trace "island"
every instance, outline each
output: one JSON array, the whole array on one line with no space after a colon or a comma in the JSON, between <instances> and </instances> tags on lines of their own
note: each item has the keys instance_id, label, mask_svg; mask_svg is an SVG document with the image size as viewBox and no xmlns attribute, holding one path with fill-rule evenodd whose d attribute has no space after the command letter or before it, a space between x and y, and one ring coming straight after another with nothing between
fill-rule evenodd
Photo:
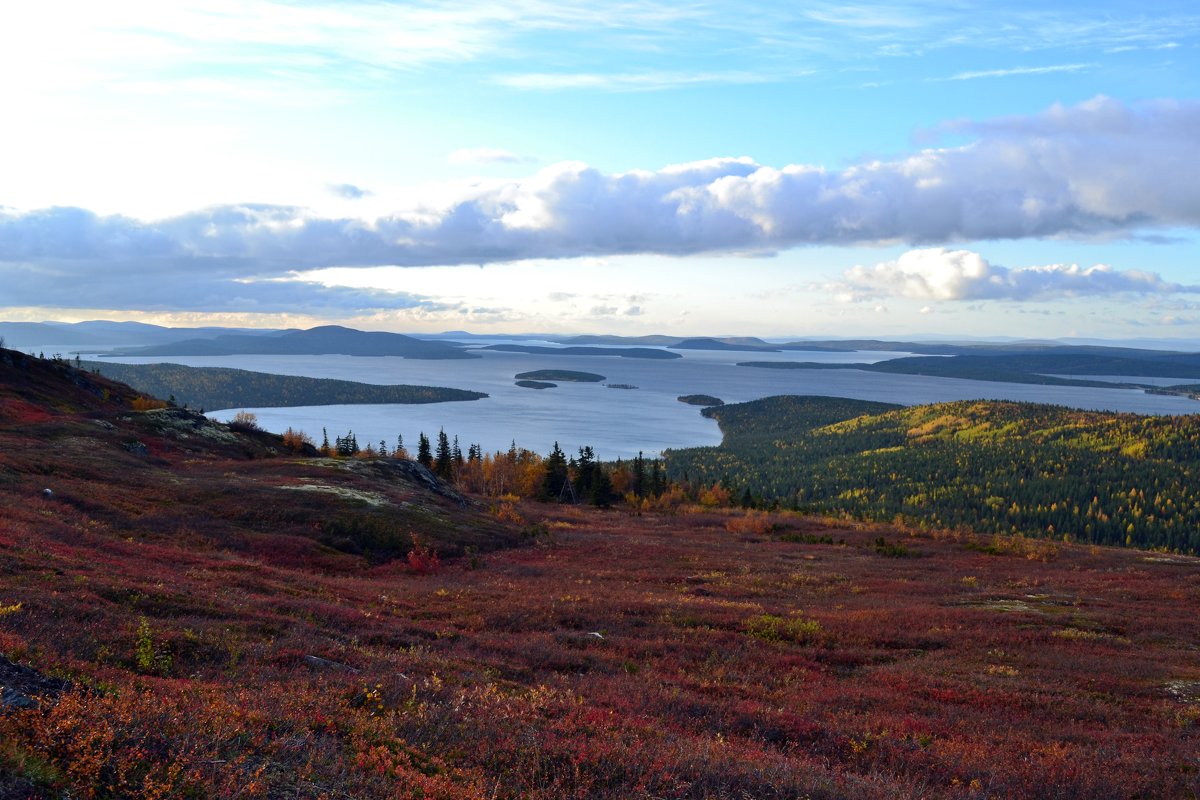
<instances>
[{"instance_id":1,"label":"island","mask_svg":"<svg viewBox=\"0 0 1200 800\"><path fill-rule=\"evenodd\" d=\"M479 358L455 344L423 340L400 334L375 331L367 332L330 324L306 330L292 330L276 333L251 335L233 334L179 341L145 347L119 350L115 355L126 356L182 356L213 355L319 355L334 354L369 357L387 356L430 360Z\"/></svg>"},{"instance_id":2,"label":"island","mask_svg":"<svg viewBox=\"0 0 1200 800\"><path fill-rule=\"evenodd\" d=\"M125 364L110 362L81 362L82 367L131 386L147 396L173 398L177 404L199 409L253 408L365 404L416 404L476 400L488 397L485 393L454 388L408 385L378 385L341 380L281 375L218 367L190 367L169 363L147 364Z\"/></svg>"},{"instance_id":3,"label":"island","mask_svg":"<svg viewBox=\"0 0 1200 800\"><path fill-rule=\"evenodd\" d=\"M514 383L519 387L538 390L557 388L557 384L551 382L547 382L534 380L519 380Z\"/></svg>"},{"instance_id":4,"label":"island","mask_svg":"<svg viewBox=\"0 0 1200 800\"><path fill-rule=\"evenodd\" d=\"M519 373L514 377L519 380L576 382L599 382L605 380L605 376L594 373L580 371L548 369L544 369Z\"/></svg>"},{"instance_id":5,"label":"island","mask_svg":"<svg viewBox=\"0 0 1200 800\"><path fill-rule=\"evenodd\" d=\"M789 370L853 370L892 374L907 374L998 382L1100 388L1153 388L1135 381L1137 377L1176 378L1185 381L1200 378L1200 354L1092 346L1065 346L1034 351L997 351L988 355L916 356L885 360L874 363L848 363L761 361L738 362L737 366L764 369ZM1090 376L1126 376L1131 380L1120 382L1094 380Z\"/></svg>"},{"instance_id":6,"label":"island","mask_svg":"<svg viewBox=\"0 0 1200 800\"><path fill-rule=\"evenodd\" d=\"M703 394L691 394L677 397L677 401L687 404L696 406L711 407L720 406L724 405L724 401L714 396Z\"/></svg>"}]
</instances>

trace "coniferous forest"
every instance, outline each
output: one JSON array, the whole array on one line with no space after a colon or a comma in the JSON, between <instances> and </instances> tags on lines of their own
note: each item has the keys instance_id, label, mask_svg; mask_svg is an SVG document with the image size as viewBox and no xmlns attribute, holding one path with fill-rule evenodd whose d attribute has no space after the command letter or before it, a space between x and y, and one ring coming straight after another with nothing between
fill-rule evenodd
<instances>
[{"instance_id":1,"label":"coniferous forest","mask_svg":"<svg viewBox=\"0 0 1200 800\"><path fill-rule=\"evenodd\" d=\"M725 436L722 446L671 451L665 458L671 480L702 484L721 482L732 494L803 510L938 528L966 528L985 533L1018 533L1094 543L1200 552L1200 416L1162 417L1083 411L1024 403L967 401L905 408L878 403L824 397L774 397L743 404L705 409L702 413L717 420Z\"/></svg>"}]
</instances>

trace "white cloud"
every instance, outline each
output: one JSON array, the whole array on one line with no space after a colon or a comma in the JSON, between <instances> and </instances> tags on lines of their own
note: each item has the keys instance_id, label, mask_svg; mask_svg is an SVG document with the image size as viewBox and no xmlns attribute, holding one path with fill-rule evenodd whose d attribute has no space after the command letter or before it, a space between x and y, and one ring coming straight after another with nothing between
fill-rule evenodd
<instances>
[{"instance_id":1,"label":"white cloud","mask_svg":"<svg viewBox=\"0 0 1200 800\"><path fill-rule=\"evenodd\" d=\"M1074 264L1008 268L992 264L973 251L930 248L906 252L897 259L870 267L858 266L846 271L840 281L827 287L848 299L861 300L895 297L928 300L957 301L986 300L1043 300L1059 298L1123 294L1153 294L1200 293L1200 286L1186 286L1165 281L1157 274L1133 270L1115 270L1105 264L1084 268Z\"/></svg>"},{"instance_id":2,"label":"white cloud","mask_svg":"<svg viewBox=\"0 0 1200 800\"><path fill-rule=\"evenodd\" d=\"M1024 76L1068 72L1077 72L1095 68L1098 64L1092 63L1074 63L1042 66L1038 67L1016 67L1012 68L961 72L946 78L936 80L958 81L985 78L995 78L1017 76Z\"/></svg>"},{"instance_id":3,"label":"white cloud","mask_svg":"<svg viewBox=\"0 0 1200 800\"><path fill-rule=\"evenodd\" d=\"M942 130L976 138L969 146L926 149L896 160L862 162L837 171L807 165L763 166L747 158L721 158L610 175L579 162L556 163L522 179L461 182L425 192L428 206L372 219L319 217L300 207L257 204L218 206L154 221L99 215L75 207L27 212L0 209L0 283L8 293L23 287L44 300L48 291L70 292L102 275L110 283L127 279L132 298L148 285L181 287L187 281L279 277L314 268L472 264L630 254L769 253L798 246L901 242L932 244L991 239L1096 235L1139 235L1169 227L1200 228L1200 183L1185 166L1200 162L1200 101L1158 101L1132 105L1101 98L1073 107L1057 106L1033 116L947 124ZM1079 278L1065 268L1010 271L1002 283L1007 294L1031 297L1061 287L1123 286L1119 291L1159 291L1130 273L1081 270ZM993 286L963 273L957 280L973 286ZM180 303L195 303L192 294L180 287Z\"/></svg>"}]
</instances>

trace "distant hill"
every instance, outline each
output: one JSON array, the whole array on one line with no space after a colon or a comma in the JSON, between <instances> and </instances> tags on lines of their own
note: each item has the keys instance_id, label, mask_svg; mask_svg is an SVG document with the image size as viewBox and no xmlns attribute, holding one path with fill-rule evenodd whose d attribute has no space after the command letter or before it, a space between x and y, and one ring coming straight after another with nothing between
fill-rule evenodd
<instances>
[{"instance_id":1,"label":"distant hill","mask_svg":"<svg viewBox=\"0 0 1200 800\"><path fill-rule=\"evenodd\" d=\"M161 344L195 338L209 338L221 335L239 334L249 336L278 335L280 330L227 328L213 327L173 328L134 322L118 322L98 320L75 323L45 322L32 323L0 322L0 335L10 348L33 347L53 345L86 347L97 346L123 346Z\"/></svg>"},{"instance_id":2,"label":"distant hill","mask_svg":"<svg viewBox=\"0 0 1200 800\"><path fill-rule=\"evenodd\" d=\"M681 337L661 335L627 336L613 335L581 335L569 337L555 338L550 340L570 345L638 345L664 347L673 345L681 341Z\"/></svg>"},{"instance_id":3,"label":"distant hill","mask_svg":"<svg viewBox=\"0 0 1200 800\"><path fill-rule=\"evenodd\" d=\"M253 335L225 335L204 339L193 339L167 344L120 351L122 356L210 356L233 355L316 355L335 354L355 356L391 356L418 359L465 359L479 357L450 344L422 340L400 334L384 332L365 332L339 326L320 326L308 330L292 331L269 336Z\"/></svg>"},{"instance_id":4,"label":"distant hill","mask_svg":"<svg viewBox=\"0 0 1200 800\"><path fill-rule=\"evenodd\" d=\"M695 338L684 340L669 346L673 349L688 350L731 351L764 352L781 352L778 348L760 340L742 341L734 342L712 338Z\"/></svg>"},{"instance_id":5,"label":"distant hill","mask_svg":"<svg viewBox=\"0 0 1200 800\"><path fill-rule=\"evenodd\" d=\"M452 388L408 385L378 385L340 380L281 375L226 368L208 367L198 368L172 364L125 364L106 362L83 362L84 369L97 369L105 376L124 382L150 396L175 398L177 404L211 411L218 409L363 404L418 404L483 399L488 394Z\"/></svg>"},{"instance_id":6,"label":"distant hill","mask_svg":"<svg viewBox=\"0 0 1200 800\"><path fill-rule=\"evenodd\" d=\"M616 357L638 359L652 359L663 360L681 358L680 354L661 349L628 347L558 347L506 344L489 345L481 349L503 352L513 352L554 356Z\"/></svg>"}]
</instances>

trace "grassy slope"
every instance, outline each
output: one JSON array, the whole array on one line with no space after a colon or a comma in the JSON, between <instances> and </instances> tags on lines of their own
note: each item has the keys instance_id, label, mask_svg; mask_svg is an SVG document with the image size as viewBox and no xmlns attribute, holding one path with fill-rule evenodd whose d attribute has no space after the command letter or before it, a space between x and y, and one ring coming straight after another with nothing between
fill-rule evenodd
<instances>
[{"instance_id":1,"label":"grassy slope","mask_svg":"<svg viewBox=\"0 0 1200 800\"><path fill-rule=\"evenodd\" d=\"M159 430L153 416L128 413L120 388L101 381L68 390L53 372L35 372L18 386L0 380L0 503L0 652L74 681L74 689L34 710L0 715L0 795L99 796L557 798L782 798L1183 797L1196 793L1200 618L1200 561L1125 551L906 533L788 516L642 515L534 505L506 511L508 526L407 485L313 461L270 456L271 437L241 437L203 445ZM278 489L304 478L386 498L398 509L421 509L407 524L431 540L504 542L506 531L527 530L529 545L451 561L435 574L417 574L403 561L377 563L315 546L313 530L329 515L357 517L372 507L328 493ZM150 456L134 457L118 445L130 435L150 445ZM53 414L28 401L49 389L59 396Z\"/></svg>"}]
</instances>

